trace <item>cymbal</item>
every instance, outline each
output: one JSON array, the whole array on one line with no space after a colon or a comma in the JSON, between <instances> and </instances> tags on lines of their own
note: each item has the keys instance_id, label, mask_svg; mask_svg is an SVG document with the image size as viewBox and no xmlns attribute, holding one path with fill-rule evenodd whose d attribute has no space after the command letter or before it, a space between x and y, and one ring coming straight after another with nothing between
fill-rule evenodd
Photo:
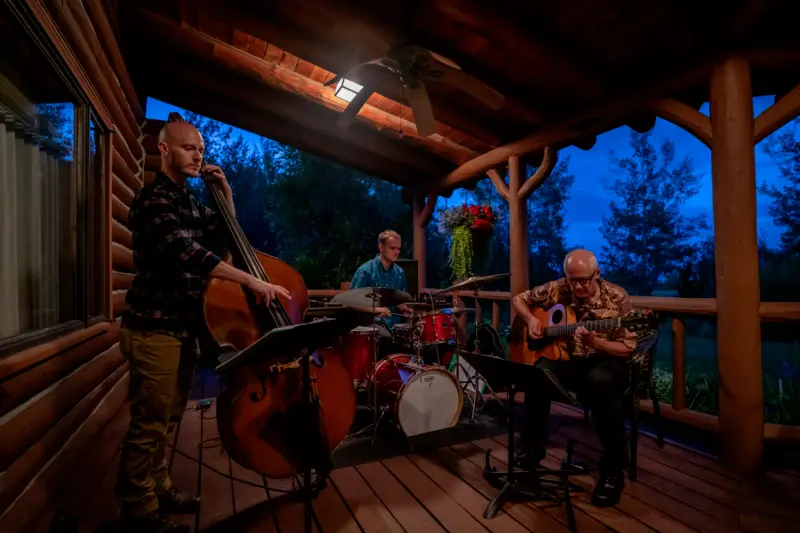
<instances>
[{"instance_id":1,"label":"cymbal","mask_svg":"<svg viewBox=\"0 0 800 533\"><path fill-rule=\"evenodd\" d=\"M406 292L393 289L374 287L363 287L365 288L353 289L339 293L331 300L344 306L366 312L371 312L373 308L394 306L402 304L411 300L411 295Z\"/></svg>"},{"instance_id":2,"label":"cymbal","mask_svg":"<svg viewBox=\"0 0 800 533\"><path fill-rule=\"evenodd\" d=\"M510 273L501 273L503 274L498 274L483 276L473 276L451 286L437 293L439 295L460 290L468 290L473 289L485 283L502 279L511 275Z\"/></svg>"}]
</instances>

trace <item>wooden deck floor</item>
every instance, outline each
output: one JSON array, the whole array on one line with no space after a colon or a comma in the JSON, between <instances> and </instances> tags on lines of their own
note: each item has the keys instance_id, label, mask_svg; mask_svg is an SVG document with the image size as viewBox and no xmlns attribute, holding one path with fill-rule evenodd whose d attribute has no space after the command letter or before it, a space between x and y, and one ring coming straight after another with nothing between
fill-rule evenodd
<instances>
[{"instance_id":1,"label":"wooden deck floor","mask_svg":"<svg viewBox=\"0 0 800 533\"><path fill-rule=\"evenodd\" d=\"M315 530L324 533L384 533L399 532L422 533L523 533L527 532L558 533L567 532L565 510L546 503L510 503L493 520L482 519L485 504L498 493L482 476L485 449L490 449L495 462L500 468L506 456L506 437L496 437L445 447L424 455L407 455L334 470L326 489L313 504ZM639 480L628 484L618 507L598 510L589 503L596 477L589 475L572 479L588 491L574 495L578 532L686 533L781 532L800 531L800 474L791 471L769 472L756 479L744 479L725 469L716 459L669 443L661 450L651 437L640 436ZM179 454L173 454L172 479L182 488L202 496L200 513L180 518L198 532L225 531L298 533L303 531L302 505L276 493L274 489L291 489L292 480L269 481L231 461L218 442L214 406L208 411L187 410L175 442L176 449L212 467L206 468ZM595 465L601 451L593 431L584 424L582 413L554 403L548 463L554 467L563 458L568 437L577 439L576 459ZM103 524L115 518L117 505L112 491L117 464L114 449L96 453L95 460L106 464L102 483L87 503L80 524L80 532L108 530ZM124 430L127 418L124 413L104 430L110 440ZM207 383L195 392L196 398L213 396L214 388ZM235 481L217 474L210 468L252 484Z\"/></svg>"}]
</instances>

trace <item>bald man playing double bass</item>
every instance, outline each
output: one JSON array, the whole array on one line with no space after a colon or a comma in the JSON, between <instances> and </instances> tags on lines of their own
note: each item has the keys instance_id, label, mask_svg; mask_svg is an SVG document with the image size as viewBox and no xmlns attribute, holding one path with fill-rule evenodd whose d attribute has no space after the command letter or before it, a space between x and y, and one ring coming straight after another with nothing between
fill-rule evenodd
<instances>
[{"instance_id":1,"label":"bald man playing double bass","mask_svg":"<svg viewBox=\"0 0 800 533\"><path fill-rule=\"evenodd\" d=\"M607 332L593 332L579 326L569 344L570 360L558 361L542 358L535 364L550 369L568 389L580 394L592 410L598 436L605 450L599 465L600 479L593 494L593 504L600 507L617 505L624 486L624 473L628 460L624 420L624 393L629 381L628 358L636 347L636 335L623 328ZM563 278L543 284L514 297L513 302L514 309L527 323L530 336L535 339L541 338L543 326L529 310L533 307L549 308L559 303L575 311L578 322L625 316L634 310L629 295L624 289L601 278L597 260L593 252L578 249L571 252L565 257ZM525 422L522 432L522 451L518 460L525 469L532 470L545 458L550 399L528 392L525 396Z\"/></svg>"},{"instance_id":2,"label":"bald man playing double bass","mask_svg":"<svg viewBox=\"0 0 800 533\"><path fill-rule=\"evenodd\" d=\"M285 288L267 283L224 262L222 258L227 255L227 230L218 212L199 203L186 185L187 179L203 172L220 186L229 205L233 208L232 192L219 166L203 165L204 141L198 130L172 113L169 121L160 132L158 145L162 163L154 181L145 185L134 197L127 226L132 232L136 275L127 294L120 335L120 349L130 364L130 424L123 443L116 491L122 502L122 531L162 533L188 532L191 528L168 519L167 514L197 513L200 500L175 488L169 476L165 452L168 436L174 432L184 413L198 355L198 341L205 327L202 306L206 280L217 278L241 284L269 301L281 295L291 298Z\"/></svg>"}]
</instances>

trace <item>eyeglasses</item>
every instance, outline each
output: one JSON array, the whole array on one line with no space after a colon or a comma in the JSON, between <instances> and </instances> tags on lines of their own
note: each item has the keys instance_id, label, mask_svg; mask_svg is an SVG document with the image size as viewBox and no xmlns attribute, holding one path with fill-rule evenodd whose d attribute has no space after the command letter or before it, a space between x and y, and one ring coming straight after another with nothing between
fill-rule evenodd
<instances>
[{"instance_id":1,"label":"eyeglasses","mask_svg":"<svg viewBox=\"0 0 800 533\"><path fill-rule=\"evenodd\" d=\"M597 271L595 271L592 275L588 277L572 278L567 277L567 281L572 285L587 285L591 283L596 277Z\"/></svg>"}]
</instances>

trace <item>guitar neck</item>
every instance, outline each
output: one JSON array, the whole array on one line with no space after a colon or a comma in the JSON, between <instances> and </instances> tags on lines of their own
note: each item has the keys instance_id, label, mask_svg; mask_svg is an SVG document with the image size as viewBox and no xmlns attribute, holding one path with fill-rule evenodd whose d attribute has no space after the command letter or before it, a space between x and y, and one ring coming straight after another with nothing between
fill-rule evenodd
<instances>
[{"instance_id":1,"label":"guitar neck","mask_svg":"<svg viewBox=\"0 0 800 533\"><path fill-rule=\"evenodd\" d=\"M597 320L559 326L553 326L544 328L544 336L549 337L554 337L563 336L571 334L579 327L583 327L590 331L598 331L614 329L620 327L621 322L620 318L611 318L607 319Z\"/></svg>"}]
</instances>

